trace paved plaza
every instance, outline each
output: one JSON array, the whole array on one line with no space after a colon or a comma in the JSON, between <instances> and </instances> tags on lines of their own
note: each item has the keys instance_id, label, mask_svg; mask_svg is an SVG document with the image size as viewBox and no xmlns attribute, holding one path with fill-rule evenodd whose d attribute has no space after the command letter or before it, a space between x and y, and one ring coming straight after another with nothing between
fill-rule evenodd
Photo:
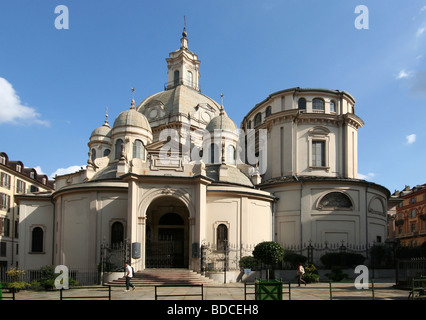
<instances>
[{"instance_id":1,"label":"paved plaza","mask_svg":"<svg viewBox=\"0 0 426 320\"><path fill-rule=\"evenodd\" d=\"M369 284L369 289L356 289L353 282L341 282L331 283L331 287L327 282L304 285L299 287L294 282L289 286L288 282L283 284L283 300L407 300L409 291L401 289L395 288L393 280L381 279L374 282L374 290L372 290L372 283ZM200 287L181 286L171 287L157 287L157 291L154 286L136 287L136 289L125 292L123 287L111 287L111 300L202 300L201 293L204 300L254 300L254 285L245 287L243 283L233 283L221 284L217 283ZM72 288L63 292L63 296L64 300L108 300L108 287L97 287ZM24 290L17 293L15 297L16 300L60 300L60 293L58 290L54 291L34 291ZM8 293L3 296L10 296Z\"/></svg>"}]
</instances>

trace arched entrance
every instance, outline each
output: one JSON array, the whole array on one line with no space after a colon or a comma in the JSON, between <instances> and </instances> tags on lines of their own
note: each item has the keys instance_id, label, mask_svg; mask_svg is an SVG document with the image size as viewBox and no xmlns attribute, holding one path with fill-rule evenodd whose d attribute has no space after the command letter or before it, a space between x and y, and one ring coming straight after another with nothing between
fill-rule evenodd
<instances>
[{"instance_id":1,"label":"arched entrance","mask_svg":"<svg viewBox=\"0 0 426 320\"><path fill-rule=\"evenodd\" d=\"M189 264L189 222L188 224L189 213L188 209L184 203L173 197L169 196L166 196L155 199L149 206L146 215L146 242L145 247L146 257L146 268L187 268Z\"/></svg>"}]
</instances>

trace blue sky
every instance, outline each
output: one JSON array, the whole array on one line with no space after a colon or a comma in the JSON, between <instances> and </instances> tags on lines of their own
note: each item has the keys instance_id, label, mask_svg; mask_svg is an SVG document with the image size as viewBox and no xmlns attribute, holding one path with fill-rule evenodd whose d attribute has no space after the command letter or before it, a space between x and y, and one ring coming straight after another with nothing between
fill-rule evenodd
<instances>
[{"instance_id":1,"label":"blue sky","mask_svg":"<svg viewBox=\"0 0 426 320\"><path fill-rule=\"evenodd\" d=\"M350 92L356 99L356 114L364 120L365 126L359 130L359 176L384 186L392 192L405 186L426 183L425 167L426 159L426 0L411 1L393 0L291 0L162 0L158 1L66 0L24 0L8 1L0 0L0 151L6 152L11 160L20 160L28 167L35 167L49 176L87 164L89 138L92 131L104 123L106 106L111 124L119 113L129 107L132 87L136 88L135 99L138 103L148 96L162 90L167 78L166 58L170 52L179 48L184 16L186 15L189 49L199 55L202 92L219 102L223 92L226 111L238 125L249 110L273 92L293 87L338 89ZM54 22L60 14L54 11L59 4L68 7L69 29L57 29ZM368 29L358 29L354 23L361 13L354 10L359 4L368 7Z\"/></svg>"}]
</instances>

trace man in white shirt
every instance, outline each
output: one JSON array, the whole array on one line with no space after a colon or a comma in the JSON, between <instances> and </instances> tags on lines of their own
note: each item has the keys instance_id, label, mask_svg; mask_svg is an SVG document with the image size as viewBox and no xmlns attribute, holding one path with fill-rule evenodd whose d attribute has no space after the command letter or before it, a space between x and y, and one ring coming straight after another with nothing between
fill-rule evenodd
<instances>
[{"instance_id":1,"label":"man in white shirt","mask_svg":"<svg viewBox=\"0 0 426 320\"><path fill-rule=\"evenodd\" d=\"M129 287L132 287L133 290L135 290L135 287L130 281L133 276L133 269L127 262L125 265L125 274L126 284L126 288L125 292L127 292L129 291Z\"/></svg>"}]
</instances>

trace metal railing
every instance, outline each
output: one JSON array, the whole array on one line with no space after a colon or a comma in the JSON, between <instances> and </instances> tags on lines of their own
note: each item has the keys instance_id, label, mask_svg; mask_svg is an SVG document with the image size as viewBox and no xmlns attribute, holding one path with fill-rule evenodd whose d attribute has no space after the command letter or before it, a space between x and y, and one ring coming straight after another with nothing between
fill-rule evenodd
<instances>
[{"instance_id":1,"label":"metal railing","mask_svg":"<svg viewBox=\"0 0 426 320\"><path fill-rule=\"evenodd\" d=\"M110 284L105 286L99 286L79 287L75 287L71 289L63 289L63 288L59 290L60 298L60 300L71 299L106 299L111 300L111 288ZM75 290L82 289L91 289L99 291L108 291L108 295L101 295L81 296L69 296L65 297L64 295L64 291L73 290L77 289Z\"/></svg>"}]
</instances>

